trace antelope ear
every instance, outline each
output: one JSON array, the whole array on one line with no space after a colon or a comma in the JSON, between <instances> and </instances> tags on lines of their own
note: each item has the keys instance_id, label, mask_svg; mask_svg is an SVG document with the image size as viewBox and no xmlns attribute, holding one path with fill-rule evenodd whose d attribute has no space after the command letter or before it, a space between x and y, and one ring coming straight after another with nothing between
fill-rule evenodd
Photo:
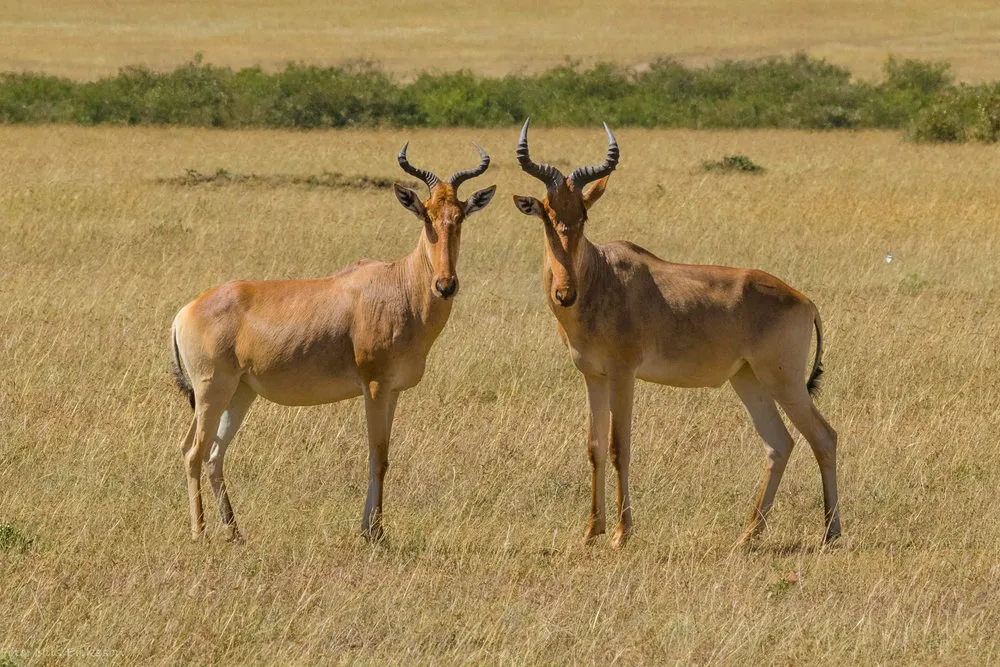
<instances>
[{"instance_id":1,"label":"antelope ear","mask_svg":"<svg viewBox=\"0 0 1000 667\"><path fill-rule=\"evenodd\" d=\"M584 192L583 197L585 208L589 209L603 195L610 176L610 174L595 182Z\"/></svg>"},{"instance_id":2,"label":"antelope ear","mask_svg":"<svg viewBox=\"0 0 1000 667\"><path fill-rule=\"evenodd\" d=\"M465 215L467 216L486 207L491 202L496 190L496 185L480 190L474 193L465 204Z\"/></svg>"},{"instance_id":3,"label":"antelope ear","mask_svg":"<svg viewBox=\"0 0 1000 667\"><path fill-rule=\"evenodd\" d=\"M404 208L410 211L420 219L423 220L426 218L426 211L416 192L399 184L394 184L394 191L397 198Z\"/></svg>"},{"instance_id":4,"label":"antelope ear","mask_svg":"<svg viewBox=\"0 0 1000 667\"><path fill-rule=\"evenodd\" d=\"M541 202L534 197L514 195L513 198L515 205L520 212L526 215L544 218Z\"/></svg>"}]
</instances>

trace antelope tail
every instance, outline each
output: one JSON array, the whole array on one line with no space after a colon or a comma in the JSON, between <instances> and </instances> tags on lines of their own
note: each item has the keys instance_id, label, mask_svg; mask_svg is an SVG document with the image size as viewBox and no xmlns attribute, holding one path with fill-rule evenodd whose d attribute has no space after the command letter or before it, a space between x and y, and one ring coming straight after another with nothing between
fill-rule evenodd
<instances>
[{"instance_id":1,"label":"antelope tail","mask_svg":"<svg viewBox=\"0 0 1000 667\"><path fill-rule=\"evenodd\" d=\"M177 340L176 321L171 331L172 335L174 366L173 372L178 389L187 396L191 409L195 409L195 399L193 387L187 379L184 374L180 358Z\"/></svg>"},{"instance_id":2,"label":"antelope tail","mask_svg":"<svg viewBox=\"0 0 1000 667\"><path fill-rule=\"evenodd\" d=\"M816 354L812 370L808 379L806 387L810 395L814 396L818 395L820 388L820 380L823 373L822 362L823 338L821 320L818 309L816 309L814 319L814 324L817 336Z\"/></svg>"}]
</instances>

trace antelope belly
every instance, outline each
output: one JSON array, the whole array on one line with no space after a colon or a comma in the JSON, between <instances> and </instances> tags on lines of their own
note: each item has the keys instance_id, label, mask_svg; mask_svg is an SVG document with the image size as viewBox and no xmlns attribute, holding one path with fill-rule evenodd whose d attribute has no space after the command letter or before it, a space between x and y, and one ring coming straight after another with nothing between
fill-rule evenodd
<instances>
[{"instance_id":1,"label":"antelope belly","mask_svg":"<svg viewBox=\"0 0 1000 667\"><path fill-rule=\"evenodd\" d=\"M356 397L363 394L360 379L356 376L333 376L326 374L309 374L299 371L295 373L270 372L263 375L248 374L245 379L248 385L261 396L275 403L292 406L301 406L325 404Z\"/></svg>"},{"instance_id":2,"label":"antelope belly","mask_svg":"<svg viewBox=\"0 0 1000 667\"><path fill-rule=\"evenodd\" d=\"M743 359L731 359L709 362L679 359L670 360L653 359L644 361L637 370L636 376L643 380L665 385L688 388L707 387L719 387L729 380L744 364Z\"/></svg>"}]
</instances>

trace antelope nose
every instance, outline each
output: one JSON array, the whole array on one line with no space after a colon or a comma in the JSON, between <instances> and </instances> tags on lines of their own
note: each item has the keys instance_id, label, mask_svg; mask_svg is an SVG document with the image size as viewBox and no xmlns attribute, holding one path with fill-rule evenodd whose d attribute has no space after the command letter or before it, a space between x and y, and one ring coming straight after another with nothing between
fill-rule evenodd
<instances>
[{"instance_id":1,"label":"antelope nose","mask_svg":"<svg viewBox=\"0 0 1000 667\"><path fill-rule=\"evenodd\" d=\"M555 292L555 299L561 306L568 307L572 306L576 299L576 294L575 289L569 287L565 288L558 288Z\"/></svg>"},{"instance_id":2,"label":"antelope nose","mask_svg":"<svg viewBox=\"0 0 1000 667\"><path fill-rule=\"evenodd\" d=\"M456 277L449 277L442 279L437 279L435 282L435 289L441 297L446 299L453 295L456 292L458 285Z\"/></svg>"}]
</instances>

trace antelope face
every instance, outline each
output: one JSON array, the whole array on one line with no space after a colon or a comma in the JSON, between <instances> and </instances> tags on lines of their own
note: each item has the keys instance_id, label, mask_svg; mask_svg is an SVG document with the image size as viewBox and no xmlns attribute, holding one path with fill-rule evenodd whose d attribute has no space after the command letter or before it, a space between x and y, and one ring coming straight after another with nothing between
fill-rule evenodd
<instances>
[{"instance_id":1,"label":"antelope face","mask_svg":"<svg viewBox=\"0 0 1000 667\"><path fill-rule=\"evenodd\" d=\"M427 241L426 248L433 272L430 288L436 296L447 299L456 294L459 286L457 271L462 223L466 217L488 205L494 195L496 186L477 191L465 202L457 198L455 187L446 182L440 182L432 189L430 198L422 203L414 191L397 184L394 186L397 198L403 206L415 214L424 224L424 237Z\"/></svg>"},{"instance_id":2,"label":"antelope face","mask_svg":"<svg viewBox=\"0 0 1000 667\"><path fill-rule=\"evenodd\" d=\"M587 211L603 194L610 174L618 164L619 150L612 133L605 124L609 144L605 163L599 166L583 167L574 170L567 179L558 169L549 165L533 163L529 155L527 133L529 121L525 121L517 148L517 157L523 171L545 183L547 190L545 198L541 200L526 196L514 195L515 205L522 213L540 218L544 222L546 266L551 273L551 281L547 271L546 278L550 301L563 307L569 308L576 302L578 294L578 281L577 270ZM585 191L583 186L593 182Z\"/></svg>"},{"instance_id":3,"label":"antelope face","mask_svg":"<svg viewBox=\"0 0 1000 667\"><path fill-rule=\"evenodd\" d=\"M484 150L477 145L481 158L480 165L474 169L456 172L446 181L440 181L433 173L412 167L407 160L406 154L408 143L404 145L398 156L399 164L405 172L423 180L430 190L430 198L422 202L416 192L399 184L393 185L398 202L424 222L424 236L428 259L432 267L431 290L434 295L445 300L455 295L458 289L457 265L462 223L469 215L488 206L495 192L496 185L475 192L467 201L458 200L457 193L459 187L465 180L485 173L491 160Z\"/></svg>"},{"instance_id":4,"label":"antelope face","mask_svg":"<svg viewBox=\"0 0 1000 667\"><path fill-rule=\"evenodd\" d=\"M603 194L609 177L606 176L585 190L582 194L564 183L554 190L549 192L542 201L532 197L515 195L514 200L516 206L522 213L540 218L544 226L546 266L551 270L551 284L547 285L551 301L563 307L571 307L577 300L577 273L576 268L579 264L579 250L584 234L584 226L587 220L587 210Z\"/></svg>"}]
</instances>

